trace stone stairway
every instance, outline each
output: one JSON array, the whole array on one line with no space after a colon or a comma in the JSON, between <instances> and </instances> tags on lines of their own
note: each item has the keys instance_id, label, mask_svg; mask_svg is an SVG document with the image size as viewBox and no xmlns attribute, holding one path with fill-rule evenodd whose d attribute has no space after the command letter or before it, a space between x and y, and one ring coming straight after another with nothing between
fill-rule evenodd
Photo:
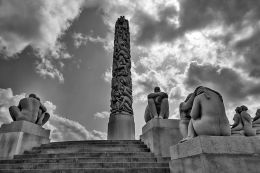
<instances>
[{"instance_id":1,"label":"stone stairway","mask_svg":"<svg viewBox=\"0 0 260 173\"><path fill-rule=\"evenodd\" d=\"M96 140L92 141L78 141L56 142L42 145L34 148L30 151L26 151L21 155L15 155L13 160L0 160L0 173L22 173L20 172L29 173L170 173L169 164L170 158L155 157L150 151L144 143L138 140Z\"/></svg>"}]
</instances>

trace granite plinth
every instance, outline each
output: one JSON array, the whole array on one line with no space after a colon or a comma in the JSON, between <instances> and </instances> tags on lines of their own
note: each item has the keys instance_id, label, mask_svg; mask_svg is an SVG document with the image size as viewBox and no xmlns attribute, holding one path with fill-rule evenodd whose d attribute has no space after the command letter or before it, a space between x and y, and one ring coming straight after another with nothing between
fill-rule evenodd
<instances>
[{"instance_id":1,"label":"granite plinth","mask_svg":"<svg viewBox=\"0 0 260 173\"><path fill-rule=\"evenodd\" d=\"M153 153L157 156L169 157L170 155L170 146L171 146L178 143L182 138L179 128L179 120L171 119L151 119L142 129L142 134L139 138L150 148Z\"/></svg>"},{"instance_id":2,"label":"granite plinth","mask_svg":"<svg viewBox=\"0 0 260 173\"><path fill-rule=\"evenodd\" d=\"M257 137L233 136L200 136L185 142L175 145L170 148L171 152L171 158L170 165L171 173L232 173L258 173L260 169L260 139Z\"/></svg>"},{"instance_id":3,"label":"granite plinth","mask_svg":"<svg viewBox=\"0 0 260 173\"><path fill-rule=\"evenodd\" d=\"M15 121L9 124L3 124L0 129L0 159L9 159L13 158L14 155L21 154L26 150L30 150L34 147L38 147L42 144L46 144L50 142L49 136L50 134L50 130L47 130L38 125L35 124L27 121Z\"/></svg>"},{"instance_id":4,"label":"granite plinth","mask_svg":"<svg viewBox=\"0 0 260 173\"><path fill-rule=\"evenodd\" d=\"M134 140L135 138L135 126L134 119L133 115L119 114L114 114L110 115L108 126L108 140Z\"/></svg>"}]
</instances>

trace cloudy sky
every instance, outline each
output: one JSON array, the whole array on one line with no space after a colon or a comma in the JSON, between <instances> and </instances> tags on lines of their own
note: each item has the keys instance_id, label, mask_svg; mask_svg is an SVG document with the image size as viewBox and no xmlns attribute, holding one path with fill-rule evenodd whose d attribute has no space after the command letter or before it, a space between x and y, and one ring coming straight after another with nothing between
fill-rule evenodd
<instances>
[{"instance_id":1,"label":"cloudy sky","mask_svg":"<svg viewBox=\"0 0 260 173\"><path fill-rule=\"evenodd\" d=\"M134 103L133 103L137 140L141 132L141 128L145 124L143 116L146 104L146 95L152 91L154 86L159 86L170 95L170 118L178 118L178 104L199 85L203 85L219 91L223 96L227 114L231 124L235 107L243 104L249 106L249 111L253 117L256 110L260 105L260 1L256 0L142 0L135 1L117 0L0 0L0 124L11 122L8 112L9 105L17 105L20 99L31 93L39 95L51 114L50 121L44 126L52 130L51 141L101 139L106 138L110 102L111 74L114 28L117 18L124 15L130 21L132 69Z\"/></svg>"}]
</instances>

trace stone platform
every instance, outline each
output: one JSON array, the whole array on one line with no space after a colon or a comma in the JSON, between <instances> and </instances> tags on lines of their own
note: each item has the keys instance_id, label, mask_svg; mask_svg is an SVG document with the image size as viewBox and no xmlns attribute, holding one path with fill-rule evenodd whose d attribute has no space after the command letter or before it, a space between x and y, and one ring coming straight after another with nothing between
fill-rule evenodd
<instances>
[{"instance_id":1,"label":"stone platform","mask_svg":"<svg viewBox=\"0 0 260 173\"><path fill-rule=\"evenodd\" d=\"M260 167L260 137L230 136L200 136L188 141L175 145L171 147L171 158L170 165L171 173L236 173L259 173Z\"/></svg>"},{"instance_id":2,"label":"stone platform","mask_svg":"<svg viewBox=\"0 0 260 173\"><path fill-rule=\"evenodd\" d=\"M166 157L170 157L170 146L171 146L178 143L182 138L182 137L179 130L179 120L173 119L151 119L142 129L142 134L140 138L151 150L155 155L160 156Z\"/></svg>"},{"instance_id":3,"label":"stone platform","mask_svg":"<svg viewBox=\"0 0 260 173\"><path fill-rule=\"evenodd\" d=\"M17 155L13 159L5 160L0 160L0 173L16 173L20 172L27 173L80 173L146 173L170 173L169 165L170 157L155 157L153 153L152 154L145 144L139 140L94 140L92 141L78 141L56 142L48 144L44 144L39 147L34 147L31 151L27 151L23 154Z\"/></svg>"},{"instance_id":4,"label":"stone platform","mask_svg":"<svg viewBox=\"0 0 260 173\"><path fill-rule=\"evenodd\" d=\"M27 121L15 121L9 124L3 124L0 129L0 159L4 159L13 158L14 155L23 153L25 150L29 150L33 148L34 147L39 146L42 144L46 144L50 142L49 136L50 134L50 130L47 130L38 125L31 123Z\"/></svg>"},{"instance_id":5,"label":"stone platform","mask_svg":"<svg viewBox=\"0 0 260 173\"><path fill-rule=\"evenodd\" d=\"M135 138L135 128L134 117L133 115L125 114L113 114L109 116L108 131L108 140L134 140Z\"/></svg>"}]
</instances>

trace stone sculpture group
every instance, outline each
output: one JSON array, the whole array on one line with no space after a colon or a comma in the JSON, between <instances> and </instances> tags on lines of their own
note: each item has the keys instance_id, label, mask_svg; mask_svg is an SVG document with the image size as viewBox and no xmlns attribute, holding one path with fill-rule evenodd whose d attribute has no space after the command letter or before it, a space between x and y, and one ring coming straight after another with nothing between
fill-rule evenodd
<instances>
[{"instance_id":1,"label":"stone sculpture group","mask_svg":"<svg viewBox=\"0 0 260 173\"><path fill-rule=\"evenodd\" d=\"M34 94L30 94L29 97L28 97L21 99L18 105L19 106L11 106L9 109L10 114L14 122L15 121L20 121L22 120L37 124L38 125L42 126L43 125L47 122L50 117L49 113L47 111L46 107L40 102L40 98L38 97Z\"/></svg>"},{"instance_id":2,"label":"stone sculpture group","mask_svg":"<svg viewBox=\"0 0 260 173\"><path fill-rule=\"evenodd\" d=\"M256 134L260 134L260 109L257 110L256 115L253 120L247 112L248 108L243 105L235 109L236 113L233 118L234 122L231 128L226 114L223 99L220 93L216 91L209 88L202 86L198 86L194 91L188 95L184 102L180 103L179 109L180 117L180 121L179 126L180 132L183 138L180 142L184 142L197 136L203 135L210 136L225 136L236 135L255 136ZM152 119L155 118L167 119L169 116L169 109L168 96L166 92L161 92L159 87L155 87L154 93L149 94L147 98L148 104L145 110L144 118L146 123Z\"/></svg>"}]
</instances>

